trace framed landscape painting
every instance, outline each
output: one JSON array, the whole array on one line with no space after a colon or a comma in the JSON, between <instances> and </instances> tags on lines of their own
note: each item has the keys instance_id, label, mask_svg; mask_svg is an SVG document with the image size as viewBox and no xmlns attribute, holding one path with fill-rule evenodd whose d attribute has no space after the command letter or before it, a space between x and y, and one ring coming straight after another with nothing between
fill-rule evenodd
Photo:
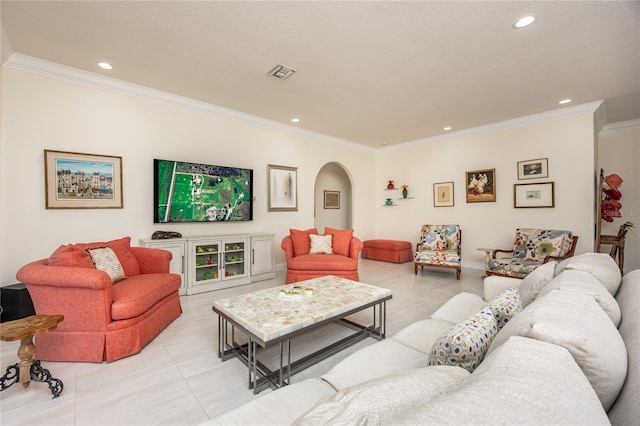
<instances>
[{"instance_id":1,"label":"framed landscape painting","mask_svg":"<svg viewBox=\"0 0 640 426\"><path fill-rule=\"evenodd\" d=\"M496 202L496 174L495 169L486 169L466 172L466 203L487 202Z\"/></svg>"},{"instance_id":2,"label":"framed landscape painting","mask_svg":"<svg viewBox=\"0 0 640 426\"><path fill-rule=\"evenodd\" d=\"M529 179L544 178L548 177L548 158L537 159L517 162L518 174L518 179L521 180Z\"/></svg>"},{"instance_id":3,"label":"framed landscape painting","mask_svg":"<svg viewBox=\"0 0 640 426\"><path fill-rule=\"evenodd\" d=\"M548 182L544 183L514 184L514 208L537 208L554 207L554 182Z\"/></svg>"},{"instance_id":4,"label":"framed landscape painting","mask_svg":"<svg viewBox=\"0 0 640 426\"><path fill-rule=\"evenodd\" d=\"M47 209L82 209L105 208L123 208L122 185L122 157L59 151L45 150L44 155L45 177L45 196Z\"/></svg>"}]
</instances>

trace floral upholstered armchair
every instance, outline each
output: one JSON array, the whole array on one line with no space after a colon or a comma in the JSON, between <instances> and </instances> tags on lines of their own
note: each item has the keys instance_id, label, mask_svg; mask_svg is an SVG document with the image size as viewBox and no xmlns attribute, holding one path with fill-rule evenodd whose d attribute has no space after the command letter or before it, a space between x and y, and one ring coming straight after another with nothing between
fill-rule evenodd
<instances>
[{"instance_id":1,"label":"floral upholstered armchair","mask_svg":"<svg viewBox=\"0 0 640 426\"><path fill-rule=\"evenodd\" d=\"M429 267L450 268L456 270L456 277L459 281L461 270L461 230L459 225L423 225L420 236L420 240L417 244L414 259L414 272L416 275L419 267Z\"/></svg>"},{"instance_id":2,"label":"floral upholstered armchair","mask_svg":"<svg viewBox=\"0 0 640 426\"><path fill-rule=\"evenodd\" d=\"M486 263L486 274L519 278L524 278L535 269L545 263L552 260L559 261L573 256L578 236L574 236L571 231L561 230L551 230L527 228L518 228L516 232L514 245L513 249L494 249ZM503 257L497 257L501 252Z\"/></svg>"}]
</instances>

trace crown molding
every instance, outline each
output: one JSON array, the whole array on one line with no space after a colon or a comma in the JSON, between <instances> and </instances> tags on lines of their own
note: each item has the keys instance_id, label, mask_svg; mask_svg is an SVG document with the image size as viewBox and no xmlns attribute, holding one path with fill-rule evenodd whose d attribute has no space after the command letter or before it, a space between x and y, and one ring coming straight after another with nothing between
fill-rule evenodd
<instances>
[{"instance_id":1,"label":"crown molding","mask_svg":"<svg viewBox=\"0 0 640 426\"><path fill-rule=\"evenodd\" d=\"M636 129L640 128L640 119L635 119L631 120L614 123L611 123L604 126L600 133L601 134L616 131L632 129Z\"/></svg>"},{"instance_id":2,"label":"crown molding","mask_svg":"<svg viewBox=\"0 0 640 426\"><path fill-rule=\"evenodd\" d=\"M388 151L397 151L407 149L426 144L456 138L475 135L508 128L513 128L556 119L588 113L595 113L605 101L599 100L583 104L530 115L513 119L506 120L450 133L412 141L386 148Z\"/></svg>"},{"instance_id":3,"label":"crown molding","mask_svg":"<svg viewBox=\"0 0 640 426\"><path fill-rule=\"evenodd\" d=\"M369 147L346 140L307 130L275 121L230 109L163 91L67 66L18 53L12 53L3 65L8 68L29 72L45 76L88 86L142 99L230 118L251 123L321 140L325 142L360 151L375 152L374 148Z\"/></svg>"}]
</instances>

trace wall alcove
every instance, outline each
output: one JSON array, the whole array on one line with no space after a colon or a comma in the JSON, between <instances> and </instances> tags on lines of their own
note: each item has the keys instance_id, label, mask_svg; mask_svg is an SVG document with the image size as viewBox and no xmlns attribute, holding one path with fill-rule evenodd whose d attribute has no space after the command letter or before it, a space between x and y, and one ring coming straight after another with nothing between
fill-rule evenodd
<instances>
[{"instance_id":1,"label":"wall alcove","mask_svg":"<svg viewBox=\"0 0 640 426\"><path fill-rule=\"evenodd\" d=\"M353 195L351 178L344 166L336 162L331 162L324 165L319 171L316 177L314 193L314 225L321 233L326 226L337 229L349 229L353 228L352 217L352 199ZM333 204L331 208L325 208L325 191L339 192L339 205L337 209Z\"/></svg>"}]
</instances>

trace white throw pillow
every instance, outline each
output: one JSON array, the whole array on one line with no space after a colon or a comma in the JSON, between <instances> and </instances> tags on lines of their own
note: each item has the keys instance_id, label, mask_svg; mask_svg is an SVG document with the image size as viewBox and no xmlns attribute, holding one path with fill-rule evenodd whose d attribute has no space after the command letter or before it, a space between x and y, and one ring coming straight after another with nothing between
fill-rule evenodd
<instances>
[{"instance_id":1,"label":"white throw pillow","mask_svg":"<svg viewBox=\"0 0 640 426\"><path fill-rule=\"evenodd\" d=\"M605 253L586 253L563 260L555 270L556 276L565 270L577 270L586 272L592 275L605 286L610 293L615 297L621 282L621 273L619 267L611 257L611 256Z\"/></svg>"},{"instance_id":2,"label":"white throw pillow","mask_svg":"<svg viewBox=\"0 0 640 426\"><path fill-rule=\"evenodd\" d=\"M96 269L106 272L110 276L112 283L117 282L126 278L123 267L122 266L114 251L109 247L104 247L100 248L86 249L91 257Z\"/></svg>"},{"instance_id":3,"label":"white throw pillow","mask_svg":"<svg viewBox=\"0 0 640 426\"><path fill-rule=\"evenodd\" d=\"M310 242L310 254L333 254L332 245L332 235L323 235L309 234Z\"/></svg>"},{"instance_id":4,"label":"white throw pillow","mask_svg":"<svg viewBox=\"0 0 640 426\"><path fill-rule=\"evenodd\" d=\"M523 307L525 307L535 300L541 289L553 279L557 262L551 261L538 267L524 278L522 283L519 287L520 296L521 298Z\"/></svg>"},{"instance_id":5,"label":"white throw pillow","mask_svg":"<svg viewBox=\"0 0 640 426\"><path fill-rule=\"evenodd\" d=\"M522 336L547 342L566 348L580 367L598 396L604 409L608 411L618 396L627 375L627 352L624 341L606 313L590 295L561 290L556 290L536 300L505 325L495 338L488 352L488 357L511 336Z\"/></svg>"},{"instance_id":6,"label":"white throw pillow","mask_svg":"<svg viewBox=\"0 0 640 426\"><path fill-rule=\"evenodd\" d=\"M617 328L621 319L621 311L617 301L599 281L589 273L575 270L565 270L540 291L538 297L542 297L551 292L557 290L569 291L591 295L607 314Z\"/></svg>"},{"instance_id":7,"label":"white throw pillow","mask_svg":"<svg viewBox=\"0 0 640 426\"><path fill-rule=\"evenodd\" d=\"M294 424L301 425L338 425L393 424L398 416L417 407L421 406L430 400L457 388L469 374L466 370L457 367L443 366L414 369L394 375L386 376L344 389L330 399L321 401Z\"/></svg>"}]
</instances>

